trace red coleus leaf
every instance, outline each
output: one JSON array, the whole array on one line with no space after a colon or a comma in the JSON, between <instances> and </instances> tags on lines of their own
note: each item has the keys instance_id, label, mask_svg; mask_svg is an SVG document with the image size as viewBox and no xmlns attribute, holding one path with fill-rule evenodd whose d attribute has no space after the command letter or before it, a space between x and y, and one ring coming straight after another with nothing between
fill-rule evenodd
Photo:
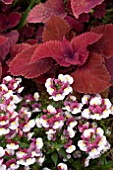
<instances>
[{"instance_id":1,"label":"red coleus leaf","mask_svg":"<svg viewBox=\"0 0 113 170\"><path fill-rule=\"evenodd\" d=\"M36 62L32 62L31 59L31 57L34 52L34 51L37 47L37 45L33 45L35 46L31 46L28 50L28 47L27 50L24 50L15 57L10 64L10 68L9 71L10 71L12 75L17 76L21 75L27 78L33 78L41 75L42 74L43 74L49 70L53 65L53 60L51 58L41 59Z\"/></svg>"},{"instance_id":2,"label":"red coleus leaf","mask_svg":"<svg viewBox=\"0 0 113 170\"><path fill-rule=\"evenodd\" d=\"M62 43L60 41L56 41L53 40L49 41L39 45L32 56L32 59L30 60L34 61L38 61L39 59L46 58L50 57L56 60L58 63L59 64L62 66L69 66L70 64L66 62L65 61L63 54L61 50L61 47L60 47Z\"/></svg>"},{"instance_id":3,"label":"red coleus leaf","mask_svg":"<svg viewBox=\"0 0 113 170\"><path fill-rule=\"evenodd\" d=\"M101 4L104 0L71 0L71 6L73 13L76 18L78 18L80 14L85 13L89 13L91 10L93 8L97 5Z\"/></svg>"},{"instance_id":4,"label":"red coleus leaf","mask_svg":"<svg viewBox=\"0 0 113 170\"><path fill-rule=\"evenodd\" d=\"M42 22L44 23L48 21L51 17L53 14L59 16L63 18L66 16L66 13L64 9L64 5L62 0L48 0L44 3L40 3L40 4L35 6L30 12L28 16L28 22L31 23L38 23Z\"/></svg>"},{"instance_id":5,"label":"red coleus leaf","mask_svg":"<svg viewBox=\"0 0 113 170\"><path fill-rule=\"evenodd\" d=\"M2 67L0 62L0 79L2 75Z\"/></svg>"},{"instance_id":6,"label":"red coleus leaf","mask_svg":"<svg viewBox=\"0 0 113 170\"><path fill-rule=\"evenodd\" d=\"M112 82L113 80L113 57L109 58L105 58L105 63L106 67L108 70L111 77Z\"/></svg>"},{"instance_id":7,"label":"red coleus leaf","mask_svg":"<svg viewBox=\"0 0 113 170\"><path fill-rule=\"evenodd\" d=\"M7 37L0 35L0 45L2 45L9 39Z\"/></svg>"},{"instance_id":8,"label":"red coleus leaf","mask_svg":"<svg viewBox=\"0 0 113 170\"><path fill-rule=\"evenodd\" d=\"M8 5L11 4L12 4L13 0L0 0L4 3Z\"/></svg>"},{"instance_id":9,"label":"red coleus leaf","mask_svg":"<svg viewBox=\"0 0 113 170\"><path fill-rule=\"evenodd\" d=\"M4 60L6 56L9 52L11 47L18 41L19 34L18 31L14 30L13 30L10 32L2 35L4 35L7 39L8 37L8 41L7 41L2 45L0 47L0 58L2 58Z\"/></svg>"},{"instance_id":10,"label":"red coleus leaf","mask_svg":"<svg viewBox=\"0 0 113 170\"><path fill-rule=\"evenodd\" d=\"M15 27L19 22L21 17L21 14L17 12L13 12L11 13L7 16L4 14L0 14L0 30L3 31L7 30L7 29Z\"/></svg>"},{"instance_id":11,"label":"red coleus leaf","mask_svg":"<svg viewBox=\"0 0 113 170\"><path fill-rule=\"evenodd\" d=\"M71 64L76 65L83 65L86 61L89 53L87 49L87 46L97 41L101 36L101 35L94 33L89 32L85 33L72 39L71 43L69 42L64 38L62 42L58 41L49 41L40 45L36 50L33 55L32 58L33 61L36 61L42 58L51 57L57 61L61 66L65 66L67 67L71 65Z\"/></svg>"},{"instance_id":12,"label":"red coleus leaf","mask_svg":"<svg viewBox=\"0 0 113 170\"><path fill-rule=\"evenodd\" d=\"M97 33L101 34L102 33L103 35L101 39L97 42L95 44L91 45L90 50L90 51L98 53L107 58L112 57L113 55L113 42L112 44L113 38L113 25L111 24L106 24L108 25L104 25L98 26L96 27L91 29L91 31Z\"/></svg>"},{"instance_id":13,"label":"red coleus leaf","mask_svg":"<svg viewBox=\"0 0 113 170\"><path fill-rule=\"evenodd\" d=\"M43 34L43 42L51 40L62 40L64 36L66 36L69 31L70 31L70 27L68 23L63 19L57 16L53 15L52 16L49 21L45 24Z\"/></svg>"},{"instance_id":14,"label":"red coleus leaf","mask_svg":"<svg viewBox=\"0 0 113 170\"><path fill-rule=\"evenodd\" d=\"M94 94L99 93L106 90L106 89L112 85L110 82L111 79L109 74L104 64L104 60L101 56L101 55L94 53L90 53L90 55L86 63L82 67L78 67L71 75L74 79L73 88L77 91L81 93L87 93Z\"/></svg>"},{"instance_id":15,"label":"red coleus leaf","mask_svg":"<svg viewBox=\"0 0 113 170\"><path fill-rule=\"evenodd\" d=\"M25 50L29 49L31 46L31 45L26 43L22 43L20 44L16 44L12 46L10 53L11 53L11 57L13 58L18 54Z\"/></svg>"}]
</instances>

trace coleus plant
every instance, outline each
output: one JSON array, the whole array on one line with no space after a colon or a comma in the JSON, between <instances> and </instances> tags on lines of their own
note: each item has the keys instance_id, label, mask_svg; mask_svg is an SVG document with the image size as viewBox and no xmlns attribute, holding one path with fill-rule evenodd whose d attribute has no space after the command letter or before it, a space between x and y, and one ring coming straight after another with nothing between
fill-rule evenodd
<instances>
[{"instance_id":1,"label":"coleus plant","mask_svg":"<svg viewBox=\"0 0 113 170\"><path fill-rule=\"evenodd\" d=\"M44 3L41 3L35 6L29 13L27 19L28 23L44 23L44 27L42 35L42 43L33 45L26 43L17 44L12 46L13 45L9 46L12 47L10 51L11 57L7 62L9 66L9 70L12 75L17 76L21 75L26 78L30 78L36 81L41 80L50 76L54 77L57 73L68 72L74 79L73 88L77 91L81 93L100 93L106 90L112 85L111 80L112 66L109 70L109 61L112 57L112 48L113 26L112 24L95 27L86 32L79 35L75 35L69 16L74 22L75 18L79 21L88 21L88 16L83 13L89 13L93 7L97 7L97 5L102 4L103 0L99 0L90 2L86 0L82 1L74 0L70 0L66 2L70 4L70 8L73 14L72 18L69 14L68 7L66 10L62 0L54 1L56 0L48 0Z\"/></svg>"}]
</instances>

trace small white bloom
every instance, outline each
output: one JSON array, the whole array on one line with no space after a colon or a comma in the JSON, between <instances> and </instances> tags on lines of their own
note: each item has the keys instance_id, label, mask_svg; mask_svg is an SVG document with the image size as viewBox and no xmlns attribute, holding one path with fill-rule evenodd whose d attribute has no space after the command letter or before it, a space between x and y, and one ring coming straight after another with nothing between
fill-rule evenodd
<instances>
[{"instance_id":1,"label":"small white bloom","mask_svg":"<svg viewBox=\"0 0 113 170\"><path fill-rule=\"evenodd\" d=\"M40 118L40 123L41 123L43 127L48 128L49 126L49 124L46 119Z\"/></svg>"},{"instance_id":2,"label":"small white bloom","mask_svg":"<svg viewBox=\"0 0 113 170\"><path fill-rule=\"evenodd\" d=\"M25 124L23 128L23 132L29 132L31 129L32 128L35 126L35 120L33 120L35 119L31 120L26 124Z\"/></svg>"},{"instance_id":3,"label":"small white bloom","mask_svg":"<svg viewBox=\"0 0 113 170\"><path fill-rule=\"evenodd\" d=\"M83 104L88 104L88 102L91 96L89 95L84 95L81 100Z\"/></svg>"},{"instance_id":4,"label":"small white bloom","mask_svg":"<svg viewBox=\"0 0 113 170\"><path fill-rule=\"evenodd\" d=\"M56 166L62 169L60 170L68 170L68 169L67 165L63 163L60 163Z\"/></svg>"},{"instance_id":5,"label":"small white bloom","mask_svg":"<svg viewBox=\"0 0 113 170\"><path fill-rule=\"evenodd\" d=\"M37 92L35 92L33 96L36 102L37 101L39 100L39 93Z\"/></svg>"},{"instance_id":6,"label":"small white bloom","mask_svg":"<svg viewBox=\"0 0 113 170\"><path fill-rule=\"evenodd\" d=\"M71 153L76 150L76 149L75 145L70 145L66 150L67 153Z\"/></svg>"},{"instance_id":7,"label":"small white bloom","mask_svg":"<svg viewBox=\"0 0 113 170\"><path fill-rule=\"evenodd\" d=\"M81 113L81 115L83 118L90 119L90 110L88 109L84 109Z\"/></svg>"},{"instance_id":8,"label":"small white bloom","mask_svg":"<svg viewBox=\"0 0 113 170\"><path fill-rule=\"evenodd\" d=\"M6 145L7 149L11 150L15 150L19 148L19 145L14 143L11 143Z\"/></svg>"},{"instance_id":9,"label":"small white bloom","mask_svg":"<svg viewBox=\"0 0 113 170\"><path fill-rule=\"evenodd\" d=\"M43 142L42 137L41 139L40 137L36 139L36 146L39 150L40 149L43 147Z\"/></svg>"},{"instance_id":10,"label":"small white bloom","mask_svg":"<svg viewBox=\"0 0 113 170\"><path fill-rule=\"evenodd\" d=\"M5 152L5 149L4 151L3 147L0 146L0 157L4 156Z\"/></svg>"},{"instance_id":11,"label":"small white bloom","mask_svg":"<svg viewBox=\"0 0 113 170\"><path fill-rule=\"evenodd\" d=\"M47 107L47 111L51 113L56 113L56 111L55 107L51 106L53 105L48 105Z\"/></svg>"},{"instance_id":12,"label":"small white bloom","mask_svg":"<svg viewBox=\"0 0 113 170\"><path fill-rule=\"evenodd\" d=\"M78 147L79 145L80 150L85 151L87 151L87 146L84 142L83 140L79 140L78 143Z\"/></svg>"}]
</instances>

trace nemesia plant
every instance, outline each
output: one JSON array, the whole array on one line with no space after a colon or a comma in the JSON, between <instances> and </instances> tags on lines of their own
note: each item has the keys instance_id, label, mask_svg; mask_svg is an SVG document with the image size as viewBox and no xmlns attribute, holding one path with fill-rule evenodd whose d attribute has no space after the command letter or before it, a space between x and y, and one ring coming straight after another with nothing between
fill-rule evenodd
<instances>
[{"instance_id":1,"label":"nemesia plant","mask_svg":"<svg viewBox=\"0 0 113 170\"><path fill-rule=\"evenodd\" d=\"M0 170L66 170L81 170L86 169L91 170L95 169L100 170L112 170L113 164L113 102L113 11L113 1L109 0L19 0L0 0Z\"/></svg>"},{"instance_id":2,"label":"nemesia plant","mask_svg":"<svg viewBox=\"0 0 113 170\"><path fill-rule=\"evenodd\" d=\"M1 139L0 148L0 166L1 170L30 169L57 170L68 170L68 169L72 170L75 168L79 167L79 169L90 166L90 160L94 160L99 161L98 159L103 156L107 157L111 146L109 141L109 137L110 133L108 133L103 124L105 119L107 119L113 115L113 106L111 102L108 98L103 98L100 94L92 95L87 94L83 96L79 99L73 94L73 90L71 86L74 80L70 75L59 74L57 78L48 78L45 83L45 89L49 95L44 104L40 94L37 91L33 94L28 94L23 96L24 88L21 84L23 79L19 78L15 78L10 76L4 77L0 86L1 90L0 94L1 98L0 107L0 141ZM76 165L77 161L81 162L81 166Z\"/></svg>"}]
</instances>

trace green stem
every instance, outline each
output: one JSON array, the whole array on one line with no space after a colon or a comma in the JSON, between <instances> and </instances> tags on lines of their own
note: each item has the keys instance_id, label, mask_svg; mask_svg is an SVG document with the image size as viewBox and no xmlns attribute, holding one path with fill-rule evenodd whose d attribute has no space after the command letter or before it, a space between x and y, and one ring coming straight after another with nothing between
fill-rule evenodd
<instances>
[{"instance_id":1,"label":"green stem","mask_svg":"<svg viewBox=\"0 0 113 170\"><path fill-rule=\"evenodd\" d=\"M23 15L18 26L18 29L22 28L26 23L26 21L28 14L34 5L35 5L36 1L37 0L31 0L31 2L26 10ZM40 1L41 0L37 1L40 2Z\"/></svg>"}]
</instances>

